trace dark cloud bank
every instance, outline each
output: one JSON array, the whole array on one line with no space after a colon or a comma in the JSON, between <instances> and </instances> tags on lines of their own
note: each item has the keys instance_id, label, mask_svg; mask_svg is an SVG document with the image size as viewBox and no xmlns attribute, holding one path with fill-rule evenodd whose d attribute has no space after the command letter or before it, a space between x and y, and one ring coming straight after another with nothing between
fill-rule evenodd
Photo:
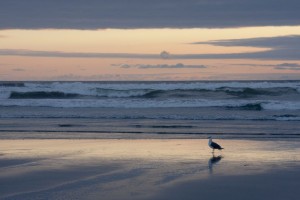
<instances>
[{"instance_id":1,"label":"dark cloud bank","mask_svg":"<svg viewBox=\"0 0 300 200\"><path fill-rule=\"evenodd\" d=\"M210 27L230 27L253 26L278 25L300 25L300 0L62 0L0 0L0 29L18 28L25 29L48 28L96 29L101 28L159 28L168 27L173 28Z\"/></svg>"}]
</instances>

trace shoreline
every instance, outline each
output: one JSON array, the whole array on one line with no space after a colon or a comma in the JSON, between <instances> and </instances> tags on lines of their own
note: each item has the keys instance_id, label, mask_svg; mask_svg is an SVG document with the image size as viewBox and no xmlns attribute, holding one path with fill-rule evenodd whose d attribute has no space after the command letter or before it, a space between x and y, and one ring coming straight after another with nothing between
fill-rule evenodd
<instances>
[{"instance_id":1,"label":"shoreline","mask_svg":"<svg viewBox=\"0 0 300 200\"><path fill-rule=\"evenodd\" d=\"M26 140L0 140L0 192L5 200L16 199L65 199L100 199L182 199L181 195L186 194L186 199L203 199L209 199L209 191L214 191L225 199L232 199L235 190L244 190L243 195L253 196L253 191L269 197L269 193L265 193L262 186L277 181L276 186L267 188L285 192L292 190L294 194L300 195L299 191L295 189L295 185L300 186L296 181L300 174L297 170L300 165L300 141L271 141L214 139L225 148L223 152L217 152L213 155L207 144L207 140L199 139L103 139L89 140L85 139L35 140L24 139ZM260 185L257 190L253 190L254 185ZM249 184L244 184L243 179L249 180ZM273 196L273 200L283 196ZM232 192L227 194L226 188Z\"/></svg>"},{"instance_id":2,"label":"shoreline","mask_svg":"<svg viewBox=\"0 0 300 200\"><path fill-rule=\"evenodd\" d=\"M264 134L266 133L258 134L252 134L248 135L238 134L221 134L203 133L199 134L195 133L190 134L190 133L185 134L179 133L130 133L108 132L96 132L88 131L84 132L64 131L14 131L0 130L0 140L104 140L108 139L125 140L137 140L141 139L158 140L163 139L168 140L168 139L172 140L179 139L186 140L191 139L200 140L204 140L211 136L216 139L227 140L249 140L266 141L270 140L275 141L300 141L300 134Z\"/></svg>"}]
</instances>

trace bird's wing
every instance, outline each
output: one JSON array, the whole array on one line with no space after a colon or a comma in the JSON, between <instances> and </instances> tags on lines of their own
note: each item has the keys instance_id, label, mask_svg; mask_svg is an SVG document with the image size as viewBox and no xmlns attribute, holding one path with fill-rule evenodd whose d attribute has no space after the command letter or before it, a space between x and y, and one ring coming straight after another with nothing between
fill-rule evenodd
<instances>
[{"instance_id":1,"label":"bird's wing","mask_svg":"<svg viewBox=\"0 0 300 200\"><path fill-rule=\"evenodd\" d=\"M211 145L214 149L222 149L222 147L218 144L214 142L212 142Z\"/></svg>"}]
</instances>

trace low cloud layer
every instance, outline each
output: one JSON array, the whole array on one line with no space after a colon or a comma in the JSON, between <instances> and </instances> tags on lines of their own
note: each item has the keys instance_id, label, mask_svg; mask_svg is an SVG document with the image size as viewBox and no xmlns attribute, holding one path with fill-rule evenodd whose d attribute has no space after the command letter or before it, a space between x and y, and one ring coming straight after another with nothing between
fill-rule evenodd
<instances>
[{"instance_id":1,"label":"low cloud layer","mask_svg":"<svg viewBox=\"0 0 300 200\"><path fill-rule=\"evenodd\" d=\"M64 1L54 0L49 1L35 0L0 0L0 29L20 28L21 29L38 29L42 28L85 29L118 28L163 28L168 27L172 28L213 27L230 27L280 25L300 25L300 2L297 0L206 0L190 0L186 1L180 0L81 0Z\"/></svg>"},{"instance_id":2,"label":"low cloud layer","mask_svg":"<svg viewBox=\"0 0 300 200\"><path fill-rule=\"evenodd\" d=\"M266 48L266 47L275 49L279 49L294 48L299 47L300 41L300 35L292 35L288 36L270 37L253 38L245 39L241 39L221 40L217 40L205 42L196 42L192 44L208 44L216 46L222 46L226 47L235 46L242 46L257 47Z\"/></svg>"},{"instance_id":3,"label":"low cloud layer","mask_svg":"<svg viewBox=\"0 0 300 200\"><path fill-rule=\"evenodd\" d=\"M283 64L279 64L273 67L276 69L281 70L300 70L300 65L296 63L281 63Z\"/></svg>"},{"instance_id":4,"label":"low cloud layer","mask_svg":"<svg viewBox=\"0 0 300 200\"><path fill-rule=\"evenodd\" d=\"M11 70L17 72L22 72L26 70L22 68L15 68Z\"/></svg>"},{"instance_id":5,"label":"low cloud layer","mask_svg":"<svg viewBox=\"0 0 300 200\"><path fill-rule=\"evenodd\" d=\"M163 51L160 53L160 57L163 59L169 59L170 57L170 53L166 51Z\"/></svg>"},{"instance_id":6,"label":"low cloud layer","mask_svg":"<svg viewBox=\"0 0 300 200\"><path fill-rule=\"evenodd\" d=\"M140 81L150 80L165 81L172 80L180 78L181 74L177 73L158 73L156 74L101 74L89 76L83 76L75 74L66 74L64 75L41 79L41 80L48 79L46 80L57 81L61 80L68 81L87 81L85 80L94 81L116 81L114 80L123 81L141 80Z\"/></svg>"},{"instance_id":7,"label":"low cloud layer","mask_svg":"<svg viewBox=\"0 0 300 200\"><path fill-rule=\"evenodd\" d=\"M259 67L271 67L275 69L282 70L300 70L300 64L296 63L282 63L280 64L233 64L231 65L242 66Z\"/></svg>"},{"instance_id":8,"label":"low cloud layer","mask_svg":"<svg viewBox=\"0 0 300 200\"><path fill-rule=\"evenodd\" d=\"M197 45L206 44L225 47L231 47L235 46L269 48L270 50L256 52L242 53L214 54L172 54L166 51L155 54L122 53L79 53L71 52L49 51L35 51L29 50L7 49L0 49L0 55L30 56L41 57L65 57L72 58L70 57L97 58L121 58L144 59L176 59L180 60L189 59L249 59L272 60L300 60L300 35L296 35L292 36L272 37L243 39L223 40L203 42L195 42L190 45Z\"/></svg>"},{"instance_id":9,"label":"low cloud layer","mask_svg":"<svg viewBox=\"0 0 300 200\"><path fill-rule=\"evenodd\" d=\"M300 48L300 35L291 35L293 36L270 37L257 38L241 39L226 40L222 40L203 42L196 42L192 44L207 44L216 46L231 47L236 46L249 47L268 48L272 49L266 51L247 53L243 53L223 54L207 55L206 54L207 58L211 58L220 59L220 58L227 59L259 59L282 60L300 60L300 56L299 52ZM202 55L203 57L206 55Z\"/></svg>"},{"instance_id":10,"label":"low cloud layer","mask_svg":"<svg viewBox=\"0 0 300 200\"><path fill-rule=\"evenodd\" d=\"M150 59L159 59L161 58L160 54L142 54L122 53L88 53L72 52L52 51L35 51L23 49L0 49L0 55L12 55L16 56L43 57L60 57L73 58L71 57L78 58L131 58Z\"/></svg>"},{"instance_id":11,"label":"low cloud layer","mask_svg":"<svg viewBox=\"0 0 300 200\"><path fill-rule=\"evenodd\" d=\"M111 65L114 66L124 68L130 68L147 69L177 69L192 68L196 68L200 69L207 68L207 66L203 65L187 65L180 63L178 63L173 65L165 64L152 65L150 64L138 64L134 65L126 64L115 64Z\"/></svg>"}]
</instances>

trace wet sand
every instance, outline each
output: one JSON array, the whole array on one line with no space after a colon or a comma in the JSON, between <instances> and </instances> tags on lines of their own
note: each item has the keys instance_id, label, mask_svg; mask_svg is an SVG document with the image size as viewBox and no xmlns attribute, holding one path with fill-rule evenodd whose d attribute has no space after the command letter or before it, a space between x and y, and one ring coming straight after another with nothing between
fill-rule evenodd
<instances>
[{"instance_id":1,"label":"wet sand","mask_svg":"<svg viewBox=\"0 0 300 200\"><path fill-rule=\"evenodd\" d=\"M197 139L131 139L65 140L0 140L0 199L115 199L209 199L213 196L217 199L283 199L294 200L299 199L300 193L299 186L300 174L299 170L300 164L300 140L294 140L215 140L224 147L224 151L212 154L207 145L207 140Z\"/></svg>"}]
</instances>

